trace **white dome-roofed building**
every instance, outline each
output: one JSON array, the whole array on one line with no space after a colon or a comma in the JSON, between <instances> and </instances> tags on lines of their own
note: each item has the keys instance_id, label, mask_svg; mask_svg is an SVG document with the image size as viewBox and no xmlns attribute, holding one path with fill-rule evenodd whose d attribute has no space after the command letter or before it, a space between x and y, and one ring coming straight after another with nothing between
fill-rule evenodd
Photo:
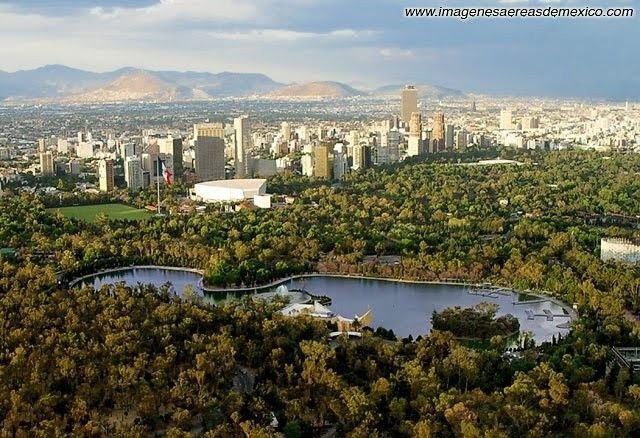
<instances>
[{"instance_id":1,"label":"white dome-roofed building","mask_svg":"<svg viewBox=\"0 0 640 438\"><path fill-rule=\"evenodd\" d=\"M640 240L635 239L617 238L602 238L600 255L602 261L617 261L634 264L640 262Z\"/></svg>"},{"instance_id":2,"label":"white dome-roofed building","mask_svg":"<svg viewBox=\"0 0 640 438\"><path fill-rule=\"evenodd\" d=\"M264 195L266 192L266 179L231 179L229 180L223 180L209 181L195 184L193 191L194 196L197 201L209 203L222 202L239 202L247 200L253 200L254 196L259 195Z\"/></svg>"}]
</instances>

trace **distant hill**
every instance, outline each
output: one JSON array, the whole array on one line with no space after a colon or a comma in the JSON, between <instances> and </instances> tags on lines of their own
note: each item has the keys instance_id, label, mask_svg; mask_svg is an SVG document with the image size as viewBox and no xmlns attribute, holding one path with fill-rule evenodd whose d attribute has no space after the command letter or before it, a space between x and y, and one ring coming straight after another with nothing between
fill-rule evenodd
<instances>
[{"instance_id":1,"label":"distant hill","mask_svg":"<svg viewBox=\"0 0 640 438\"><path fill-rule=\"evenodd\" d=\"M67 102L84 103L99 102L140 101L179 101L199 99L206 99L210 97L207 93L201 90L178 85L164 81L155 75L145 71L126 72L104 87L95 88L83 93L69 95L61 100Z\"/></svg>"},{"instance_id":2,"label":"distant hill","mask_svg":"<svg viewBox=\"0 0 640 438\"><path fill-rule=\"evenodd\" d=\"M270 97L348 97L365 95L366 93L355 89L348 85L340 82L322 81L320 82L312 82L300 84L293 84L274 91L266 95Z\"/></svg>"},{"instance_id":3,"label":"distant hill","mask_svg":"<svg viewBox=\"0 0 640 438\"><path fill-rule=\"evenodd\" d=\"M0 100L14 101L31 100L60 101L112 101L136 99L141 100L180 100L207 99L213 97L261 95L283 87L284 84L279 83L262 74L225 72L217 74L193 72L162 71L156 72L128 67L105 73L98 73L81 70L59 65L49 65L32 70L26 70L9 73L0 71Z\"/></svg>"},{"instance_id":4,"label":"distant hill","mask_svg":"<svg viewBox=\"0 0 640 438\"><path fill-rule=\"evenodd\" d=\"M460 90L448 88L436 85L430 85L425 84L421 85L415 85L418 91L419 98L438 99L449 97L463 97L464 93ZM374 90L371 95L377 96L400 97L401 91L406 85L387 85Z\"/></svg>"}]
</instances>

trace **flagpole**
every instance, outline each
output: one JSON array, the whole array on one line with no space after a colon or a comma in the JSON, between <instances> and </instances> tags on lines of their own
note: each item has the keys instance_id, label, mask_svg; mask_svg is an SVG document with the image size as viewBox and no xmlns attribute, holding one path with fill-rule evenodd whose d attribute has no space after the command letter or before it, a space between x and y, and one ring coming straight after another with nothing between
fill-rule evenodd
<instances>
[{"instance_id":1,"label":"flagpole","mask_svg":"<svg viewBox=\"0 0 640 438\"><path fill-rule=\"evenodd\" d=\"M157 174L157 214L161 216L160 199L160 173L161 175L160 166L160 157L158 157L157 162L158 171Z\"/></svg>"}]
</instances>

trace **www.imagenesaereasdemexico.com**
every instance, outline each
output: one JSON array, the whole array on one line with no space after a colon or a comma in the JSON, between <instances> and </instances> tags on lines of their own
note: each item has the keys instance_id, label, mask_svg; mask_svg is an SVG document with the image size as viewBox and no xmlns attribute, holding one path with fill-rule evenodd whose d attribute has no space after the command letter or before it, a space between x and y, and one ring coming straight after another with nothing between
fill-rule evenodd
<instances>
[{"instance_id":1,"label":"www.imagenesaereasdemexico.com","mask_svg":"<svg viewBox=\"0 0 640 438\"><path fill-rule=\"evenodd\" d=\"M404 7L404 16L408 18L454 18L463 20L489 18L495 19L504 18L634 18L636 9L628 7L612 7L608 8L598 7L512 7L497 8L485 7L443 7Z\"/></svg>"}]
</instances>

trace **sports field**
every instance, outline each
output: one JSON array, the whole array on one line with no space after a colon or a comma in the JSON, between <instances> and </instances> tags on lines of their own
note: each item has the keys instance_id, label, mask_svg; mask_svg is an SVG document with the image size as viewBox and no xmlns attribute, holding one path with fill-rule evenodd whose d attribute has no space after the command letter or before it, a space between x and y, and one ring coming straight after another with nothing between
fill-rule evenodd
<instances>
[{"instance_id":1,"label":"sports field","mask_svg":"<svg viewBox=\"0 0 640 438\"><path fill-rule=\"evenodd\" d=\"M145 210L133 208L123 204L99 204L97 205L92 205L65 207L48 209L51 211L56 211L61 213L68 218L77 218L89 222L93 222L98 214L103 213L111 219L120 219L141 220L151 218L152 214Z\"/></svg>"}]
</instances>

